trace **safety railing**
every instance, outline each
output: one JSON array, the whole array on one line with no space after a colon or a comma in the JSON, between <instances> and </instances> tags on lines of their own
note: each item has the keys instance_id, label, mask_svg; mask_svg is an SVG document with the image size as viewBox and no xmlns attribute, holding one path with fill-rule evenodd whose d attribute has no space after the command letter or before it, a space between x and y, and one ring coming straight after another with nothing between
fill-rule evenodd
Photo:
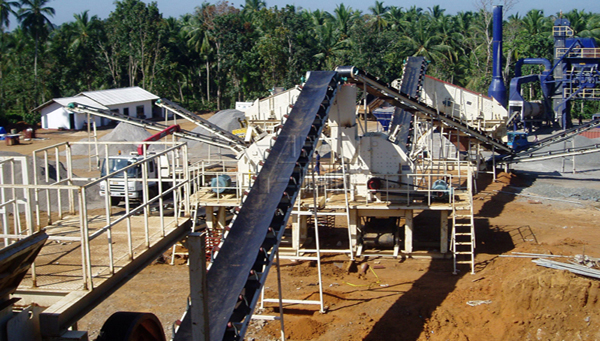
<instances>
[{"instance_id":1,"label":"safety railing","mask_svg":"<svg viewBox=\"0 0 600 341\"><path fill-rule=\"evenodd\" d=\"M34 185L27 182L29 171L23 156L24 178L19 181L6 181L4 174L16 174L13 160L0 160L0 186L0 213L18 201L24 207L11 210L16 221L13 225L6 223L0 235L5 244L24 238L44 227L49 237L51 250L41 252L23 284L50 290L59 288L64 291L66 282L68 289L82 288L90 290L141 254L190 217L189 197L190 187L186 143L148 143L165 145L164 150L144 155L122 168L100 177L75 177L71 148L78 144L87 144L91 142L76 142L59 144L33 152L33 171ZM107 183L114 180L121 181L124 185L123 205L115 206L110 197L111 192ZM135 197L129 194L135 183L141 184L141 193ZM105 159L108 154L108 146L115 142L97 142L105 145ZM29 221L30 228L22 228L18 221ZM157 172L149 174L150 163L157 167ZM105 196L99 196L103 183ZM136 170L136 177L130 176L132 170ZM4 172L7 168L12 168L11 172ZM61 274L53 279L53 274ZM54 259L62 259L60 263Z\"/></svg>"},{"instance_id":2,"label":"safety railing","mask_svg":"<svg viewBox=\"0 0 600 341\"><path fill-rule=\"evenodd\" d=\"M202 160L195 163L190 166L190 180L192 193L196 196L196 200L202 200L202 205L224 205L228 204L234 206L232 203L240 204L245 192L249 189L252 184L254 173L240 172L237 171L238 164L236 160L224 160L210 161Z\"/></svg>"},{"instance_id":3,"label":"safety railing","mask_svg":"<svg viewBox=\"0 0 600 341\"><path fill-rule=\"evenodd\" d=\"M564 88L564 97L571 97L573 94L574 98L577 98L596 99L600 99L600 88L590 88L580 89Z\"/></svg>"},{"instance_id":4,"label":"safety railing","mask_svg":"<svg viewBox=\"0 0 600 341\"><path fill-rule=\"evenodd\" d=\"M554 26L553 29L553 35L556 36L562 36L571 37L574 35L574 31L568 26Z\"/></svg>"},{"instance_id":5,"label":"safety railing","mask_svg":"<svg viewBox=\"0 0 600 341\"><path fill-rule=\"evenodd\" d=\"M19 240L21 235L31 235L33 230L33 213L30 205L32 193L29 184L29 172L27 160L26 156L15 156L13 157L0 157L0 219L2 222L2 247L5 247ZM14 185L23 185L18 187Z\"/></svg>"},{"instance_id":6,"label":"safety railing","mask_svg":"<svg viewBox=\"0 0 600 341\"><path fill-rule=\"evenodd\" d=\"M398 183L399 175L381 175L377 176L382 187L368 189L370 195L366 197L366 204L377 201L386 202L396 202L406 204L407 206L424 204L430 206L434 203L447 204L452 205L454 198L454 187L452 186L455 177L451 174L412 174L405 175L410 181L400 184L398 187L390 186ZM438 180L443 182L437 182Z\"/></svg>"},{"instance_id":7,"label":"safety railing","mask_svg":"<svg viewBox=\"0 0 600 341\"><path fill-rule=\"evenodd\" d=\"M422 205L443 204L452 205L455 191L471 190L468 179L474 174L472 162L457 160L429 160L430 164L422 174L374 174L368 177L361 173L346 172L350 202L359 202L364 200L366 204L374 202L390 202L409 205ZM317 197L328 200L337 195L345 195L343 183L343 171L331 167L327 162L321 165L320 174L314 174L314 184L312 176L306 177L303 189L303 196L313 196L313 191L317 190ZM358 195L366 192L368 195ZM366 191L360 189L366 187Z\"/></svg>"},{"instance_id":8,"label":"safety railing","mask_svg":"<svg viewBox=\"0 0 600 341\"><path fill-rule=\"evenodd\" d=\"M556 59L564 57L571 58L590 58L595 59L600 58L600 48L556 48Z\"/></svg>"}]
</instances>

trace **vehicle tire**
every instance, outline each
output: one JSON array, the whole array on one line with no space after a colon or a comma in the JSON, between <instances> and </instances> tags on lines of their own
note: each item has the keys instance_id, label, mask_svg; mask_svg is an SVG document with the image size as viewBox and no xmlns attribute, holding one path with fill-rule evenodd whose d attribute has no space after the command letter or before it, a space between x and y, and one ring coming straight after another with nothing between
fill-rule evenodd
<instances>
[{"instance_id":1,"label":"vehicle tire","mask_svg":"<svg viewBox=\"0 0 600 341\"><path fill-rule=\"evenodd\" d=\"M112 197L111 196L110 201L111 206L119 206L117 205L121 202L121 198L117 197Z\"/></svg>"},{"instance_id":2,"label":"vehicle tire","mask_svg":"<svg viewBox=\"0 0 600 341\"><path fill-rule=\"evenodd\" d=\"M110 316L108 320L104 324L96 341L166 341L164 330L158 318L153 313L127 312L117 312Z\"/></svg>"}]
</instances>

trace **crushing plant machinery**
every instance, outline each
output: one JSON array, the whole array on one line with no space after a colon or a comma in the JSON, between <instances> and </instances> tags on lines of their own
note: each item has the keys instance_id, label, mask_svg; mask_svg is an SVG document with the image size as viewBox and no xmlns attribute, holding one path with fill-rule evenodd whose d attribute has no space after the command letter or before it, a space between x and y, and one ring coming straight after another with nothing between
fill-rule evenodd
<instances>
[{"instance_id":1,"label":"crushing plant machinery","mask_svg":"<svg viewBox=\"0 0 600 341\"><path fill-rule=\"evenodd\" d=\"M553 31L554 43L554 58L552 62L544 58L527 58L518 60L515 67L515 76L511 81L508 108L510 114L509 123L513 123L515 126L519 123L530 126L533 124L537 125L546 122L559 126L563 129L572 128L572 121L571 109L574 101L595 101L600 100L600 48L595 38L581 37L576 37L568 19L559 18L554 21ZM538 101L525 101L522 91L523 84L534 83L539 83L542 94L542 99ZM543 71L538 74L522 75L522 65L539 65L543 67Z\"/></svg>"},{"instance_id":2,"label":"crushing plant machinery","mask_svg":"<svg viewBox=\"0 0 600 341\"><path fill-rule=\"evenodd\" d=\"M427 151L432 151L428 141L434 133L447 134L448 140L457 145L474 145L507 155L505 163L531 158L505 143L507 122L531 122L539 118L534 107L546 107L558 112L547 119L568 127L570 100L598 100L598 50L595 41L571 37L567 21L559 21L556 30L555 64L538 60L523 60L519 65L541 63L548 68L542 75L516 77L514 92L512 82L508 110L504 109L503 88L497 84L492 87L494 100L425 75L426 63L421 57L407 60L403 79L391 86L365 71L351 66L339 67L334 71L309 72L306 83L268 100L269 105L262 107L259 100L246 114L250 131L256 130L255 138L243 139L211 125L173 103L162 99L158 104L211 131L212 136L182 132L174 134L233 150L236 156L237 179L250 178L234 205L233 218L223 229L223 236L213 251L209 269L203 268L205 250L196 247L203 239L183 224L176 231L178 236L188 229L191 259L191 291L187 309L176 331L174 340L239 340L243 339L271 267L279 263L279 248L290 217L303 209L316 218L321 205L343 210L348 219L350 255L363 245L385 245L394 247L394 256L398 256L400 238L404 241L402 252L412 253L413 210L437 209L441 211L440 253L451 253L455 260L462 254L473 270L475 241L471 189L449 178L460 173L461 158L457 156L453 175L419 166ZM314 172L313 156L323 139L328 139L335 162L321 178L336 177L343 180L336 185L344 191L345 202L336 207L333 195L311 205L302 202L302 191L306 190L305 182L313 177L313 192L322 186ZM368 122L356 118L356 98L360 90L397 107L388 133L368 131ZM146 315L121 315L108 320L104 328L108 339L126 326L133 330L159 330L160 322L148 322ZM544 84L546 102L537 104L525 101L518 90L522 84L538 80ZM162 125L78 105L73 109L124 121L158 131L165 129ZM53 327L51 337L58 337L75 318L56 311L53 316L42 312L40 326L46 329L46 321L65 321ZM383 233L360 218L402 219L404 229ZM568 130L527 147L526 152L569 138L582 129ZM494 37L494 51L498 58L501 53L501 37ZM222 200L224 192L209 190L216 200ZM306 220L298 219L299 231L306 227ZM117 335L124 340L133 339L134 333L129 336ZM451 236L448 230L449 219L453 222ZM494 66L496 76L502 68ZM323 134L327 125L329 137Z\"/></svg>"}]
</instances>

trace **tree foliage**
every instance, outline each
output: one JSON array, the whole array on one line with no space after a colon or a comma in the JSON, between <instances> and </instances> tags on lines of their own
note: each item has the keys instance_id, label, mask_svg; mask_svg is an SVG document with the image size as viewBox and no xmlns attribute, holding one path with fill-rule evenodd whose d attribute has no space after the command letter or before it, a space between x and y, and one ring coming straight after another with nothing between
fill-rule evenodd
<instances>
[{"instance_id":1,"label":"tree foliage","mask_svg":"<svg viewBox=\"0 0 600 341\"><path fill-rule=\"evenodd\" d=\"M428 8L388 6L382 1L375 1L366 14L340 3L333 12L304 10L291 5L271 8L263 0L247 0L239 9L224 0L214 3L203 2L193 12L177 18L164 18L155 2L146 3L140 0L117 0L108 18L101 19L85 11L74 15L73 20L57 27L51 23L54 11L49 0L0 1L0 120L19 120L29 116L34 108L50 98L72 96L82 91L119 87L140 86L158 95L176 100L193 110L210 110L232 107L235 101L245 101L268 95L270 89L277 86L290 87L298 83L307 70L330 70L340 65L353 65L379 76L388 83L401 76L404 60L410 56L424 56L429 62L428 73L443 80L484 93L491 78L491 15L487 0L480 0L482 6L477 10L448 15L439 5ZM542 10L532 10L522 16L516 14L505 19L504 32L505 78L511 77L514 64L518 59L528 57L552 58L552 23L560 15L570 20L576 35L600 39L600 15L584 10L574 10L565 14L546 15ZM9 32L9 13L16 13L20 24Z\"/></svg>"}]
</instances>

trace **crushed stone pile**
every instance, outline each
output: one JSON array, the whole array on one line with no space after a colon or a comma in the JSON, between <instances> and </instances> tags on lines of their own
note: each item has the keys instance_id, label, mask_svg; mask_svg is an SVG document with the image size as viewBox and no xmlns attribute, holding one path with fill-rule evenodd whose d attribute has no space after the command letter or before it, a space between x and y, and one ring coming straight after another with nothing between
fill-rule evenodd
<instances>
[{"instance_id":1,"label":"crushed stone pile","mask_svg":"<svg viewBox=\"0 0 600 341\"><path fill-rule=\"evenodd\" d=\"M188 143L188 155L194 159L207 159L209 156L209 149L211 158L230 158L235 156L232 151L226 148L218 148L195 140L185 139L181 140ZM245 115L242 111L234 109L227 109L218 112L209 118L208 121L223 129L231 132L236 129L240 129L240 120L245 120ZM193 132L208 136L216 136L202 127L196 127Z\"/></svg>"},{"instance_id":2,"label":"crushed stone pile","mask_svg":"<svg viewBox=\"0 0 600 341\"><path fill-rule=\"evenodd\" d=\"M600 175L600 152L575 156L575 173L573 173L573 156L544 160L540 161L519 163L511 167L518 172L524 172L536 178L535 182L524 192L529 194L552 198L562 198L600 202L600 184L597 180ZM566 142L557 143L541 149L539 152L557 151L573 147L572 141L573 139L575 148L594 145L600 143L600 138L592 139L578 135ZM563 161L564 163L564 173L563 170Z\"/></svg>"},{"instance_id":3,"label":"crushed stone pile","mask_svg":"<svg viewBox=\"0 0 600 341\"><path fill-rule=\"evenodd\" d=\"M125 122L121 122L109 133L98 139L98 141L113 142L140 142L153 135L145 129ZM128 154L137 151L138 143L122 143L124 144L110 145L109 148L109 155L117 155L120 150L122 154ZM89 151L88 145L74 145L72 148L72 155L88 155ZM100 156L104 156L105 151L104 146L99 146L98 151ZM95 148L92 144L91 153L95 155ZM87 137L79 141L88 141ZM152 145L147 149L152 150Z\"/></svg>"},{"instance_id":4,"label":"crushed stone pile","mask_svg":"<svg viewBox=\"0 0 600 341\"><path fill-rule=\"evenodd\" d=\"M556 172L562 172L563 158L556 158L546 160L531 162L525 162L516 164L512 169L523 171L543 173ZM584 173L588 173L598 171L600 170L600 153L593 153L590 154L575 156L575 167L577 172ZM561 151L565 148L573 148L572 140L574 140L574 148L589 146L600 143L600 138L595 139L591 139L577 134L573 139L568 140L566 144L563 142L554 144L546 147L537 152ZM565 173L572 173L573 156L564 158L565 167L564 169Z\"/></svg>"}]
</instances>

